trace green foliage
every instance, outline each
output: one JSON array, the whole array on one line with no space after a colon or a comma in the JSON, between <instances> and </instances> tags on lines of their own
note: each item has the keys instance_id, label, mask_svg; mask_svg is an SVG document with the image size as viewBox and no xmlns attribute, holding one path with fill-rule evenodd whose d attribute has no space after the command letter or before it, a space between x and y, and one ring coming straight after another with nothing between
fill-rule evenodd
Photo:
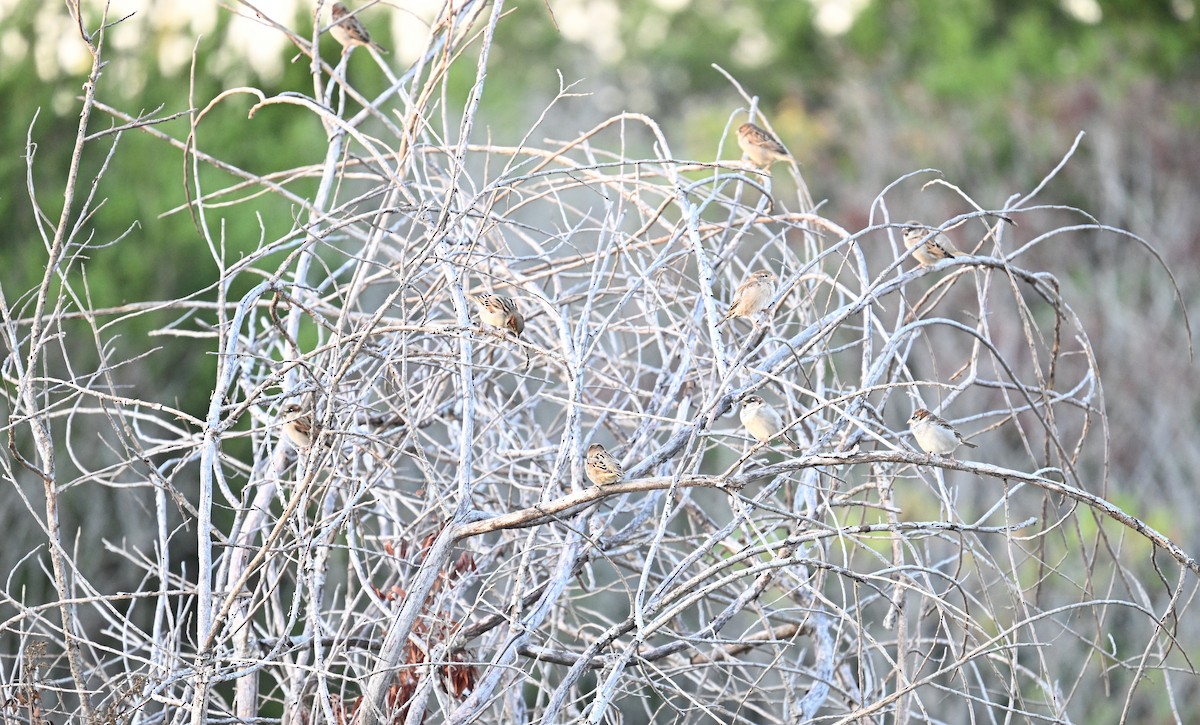
<instances>
[{"instance_id":1,"label":"green foliage","mask_svg":"<svg viewBox=\"0 0 1200 725\"><path fill-rule=\"evenodd\" d=\"M1119 69L1113 81L1152 74L1169 78L1197 70L1196 50L1200 40L1195 22L1184 22L1166 11L1163 3L1122 2L1102 4L1102 20L1093 24L1069 15L1060 3L1030 2L993 3L986 0L947 3L943 0L919 0L909 3L872 2L858 18L846 39L856 56L881 62L898 57L903 76L917 78L925 88L945 99L976 101L1006 95L1020 82L1045 82L1084 78Z\"/></svg>"},{"instance_id":2,"label":"green foliage","mask_svg":"<svg viewBox=\"0 0 1200 725\"><path fill-rule=\"evenodd\" d=\"M137 130L128 130L87 147L83 160L76 209L92 178L104 171L96 190L100 210L88 220L93 244L76 273L86 275L93 305L98 308L177 297L207 289L219 277L213 256L187 210L189 162L180 148ZM18 112L5 114L0 122L4 148L22 149L28 131L34 140L36 156L32 174L38 203L51 225L57 221L77 127L79 75L65 71L51 83L28 83L38 73L31 53L0 68L0 92ZM265 173L319 159L325 146L324 131L310 116L268 108L250 119L251 96L234 96L218 105L199 128L195 146L252 173ZM101 79L100 98L131 115L159 118L186 111L190 93L200 107L228 88L229 78L209 67L229 50L224 43L228 22L224 17L215 32L200 39L194 88L183 78L161 72L154 43L141 45L136 52L116 53ZM23 153L0 156L0 213L11 222L8 263L0 271L0 284L13 291L34 288L45 272L47 246L39 238L25 180L27 170ZM296 210L275 196L263 196L239 206L237 213L210 220L210 228L221 230L223 238L214 240L230 265L265 238L277 238L294 226ZM146 376L169 381L162 394L192 412L203 410L208 393L189 381L213 379L215 360L201 345L185 341L166 346L165 353L144 361ZM153 347L146 335L176 317L172 312L139 317L125 325L117 348L128 355ZM308 74L305 64L288 64L278 87L262 87L268 95L301 86ZM239 178L201 165L204 194L238 182ZM187 138L189 119L185 116L154 128L177 139ZM87 130L94 134L126 123L96 112ZM34 23L37 3L21 3L11 19L18 23ZM117 35L136 32L135 19L109 30L108 44L116 46ZM297 179L287 184L301 196L309 196L316 185L309 179ZM251 285L243 280L227 293L235 300ZM243 70L241 81L261 85L262 80ZM33 37L30 26L17 26L23 37ZM200 297L215 301L216 291L210 289Z\"/></svg>"}]
</instances>

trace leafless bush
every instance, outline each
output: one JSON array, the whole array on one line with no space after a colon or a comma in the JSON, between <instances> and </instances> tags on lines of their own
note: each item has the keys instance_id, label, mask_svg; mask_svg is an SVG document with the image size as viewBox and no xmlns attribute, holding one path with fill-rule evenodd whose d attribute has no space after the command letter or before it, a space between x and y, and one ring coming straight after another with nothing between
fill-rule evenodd
<instances>
[{"instance_id":1,"label":"leafless bush","mask_svg":"<svg viewBox=\"0 0 1200 725\"><path fill-rule=\"evenodd\" d=\"M1112 230L1080 211L1038 206L1044 183L991 208L925 171L904 176L877 196L868 226L852 234L810 207L801 173L765 175L736 162L678 161L654 119L625 113L563 142L534 129L514 147L473 142L490 41L504 3L467 2L440 17L423 61L375 99L360 98L340 66L314 65L315 94L259 99L319 118L330 133L324 162L270 177L228 167L244 183L210 190L199 172L222 158L202 143L206 113L234 90L193 113L193 135L168 141L191 161L194 219L217 264L216 304L188 298L93 310L75 261L91 244L85 222L99 201L66 189L63 217L47 232L48 266L42 287L2 303L10 445L3 471L40 533L9 581L43 570L53 584L35 596L7 587L4 631L8 714L33 720L68 712L89 722L648 722L835 722L1130 719L1136 712L1172 712L1196 690L1190 659L1195 633L1181 632L1199 565L1162 534L1102 498L1108 439L1103 393L1088 335L1052 273L1025 266L1033 249L1073 227ZM125 321L165 308L178 314L158 335L201 340L220 361L207 414L200 420L156 398L153 384L123 385L111 343ZM971 255L917 269L904 253L889 200L896 189L929 182L959 196L962 213L926 223L952 232ZM79 540L58 525L66 490L125 490L155 523L155 541ZM293 232L233 261L211 213L249 190L286 196L301 210ZM941 412L982 446L966 460L927 456L912 448L903 422L918 404ZM800 453L752 441L729 414L752 391L772 399L803 445ZM766 267L780 275L780 292L764 321L716 324L746 271ZM487 291L513 296L527 323L519 338L480 325L466 295ZM321 427L313 446L299 451L281 437L277 411L293 400L313 405ZM80 549L99 547L142 576L137 591L111 591L102 571L79 568ZM601 490L583 478L583 450L597 441L620 456L626 479ZM447 69L470 48L478 79L455 122L443 99ZM87 118L97 107L151 133L154 119L126 117L93 98L100 43L76 147L85 153ZM1067 211L1077 222L1036 238L1022 237L1022 220ZM1114 696L1103 702L1077 697L1080 683L1101 678ZM281 179L318 177L314 198L295 197ZM70 365L74 346L89 346L100 360L93 370ZM227 290L249 279L253 290L233 300Z\"/></svg>"}]
</instances>

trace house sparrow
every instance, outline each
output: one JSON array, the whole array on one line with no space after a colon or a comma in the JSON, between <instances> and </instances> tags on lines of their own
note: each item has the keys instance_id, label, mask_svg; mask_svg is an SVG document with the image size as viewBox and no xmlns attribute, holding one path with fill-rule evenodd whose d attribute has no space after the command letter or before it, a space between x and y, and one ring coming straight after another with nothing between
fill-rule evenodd
<instances>
[{"instance_id":1,"label":"house sparrow","mask_svg":"<svg viewBox=\"0 0 1200 725\"><path fill-rule=\"evenodd\" d=\"M284 434L297 449L304 450L310 448L319 433L319 427L315 426L312 411L308 407L297 402L291 402L280 411L278 418Z\"/></svg>"},{"instance_id":2,"label":"house sparrow","mask_svg":"<svg viewBox=\"0 0 1200 725\"><path fill-rule=\"evenodd\" d=\"M516 309L516 305L512 298L503 295L488 293L477 295L470 295L470 299L479 307L481 321L493 327L509 330L518 336L524 331L524 319Z\"/></svg>"},{"instance_id":3,"label":"house sparrow","mask_svg":"<svg viewBox=\"0 0 1200 725\"><path fill-rule=\"evenodd\" d=\"M369 33L356 15L351 15L349 10L341 3L333 3L331 10L332 25L329 29L330 34L343 46L343 52L347 52L357 45L372 47L381 53L388 53L383 47L371 41Z\"/></svg>"},{"instance_id":4,"label":"house sparrow","mask_svg":"<svg viewBox=\"0 0 1200 725\"><path fill-rule=\"evenodd\" d=\"M907 422L919 446L928 454L951 455L960 444L974 449L976 445L963 439L962 435L946 421L924 408L920 408L915 411Z\"/></svg>"},{"instance_id":5,"label":"house sparrow","mask_svg":"<svg viewBox=\"0 0 1200 725\"><path fill-rule=\"evenodd\" d=\"M792 161L792 156L773 136L763 129L751 123L742 123L737 130L738 145L744 153L748 156L751 163L760 168L768 168L776 161Z\"/></svg>"},{"instance_id":6,"label":"house sparrow","mask_svg":"<svg viewBox=\"0 0 1200 725\"><path fill-rule=\"evenodd\" d=\"M911 256L923 266L930 266L944 259L953 258L961 254L944 234L926 229L917 221L908 221L903 228L903 239L905 244L911 251Z\"/></svg>"},{"instance_id":7,"label":"house sparrow","mask_svg":"<svg viewBox=\"0 0 1200 725\"><path fill-rule=\"evenodd\" d=\"M591 444L587 451L585 466L585 472L589 480L598 486L609 485L620 481L624 474L623 469L619 461L600 444Z\"/></svg>"},{"instance_id":8,"label":"house sparrow","mask_svg":"<svg viewBox=\"0 0 1200 725\"><path fill-rule=\"evenodd\" d=\"M718 326L734 317L750 317L760 312L769 306L776 293L775 274L765 270L759 270L747 277L737 288L734 295L734 299L724 317L718 322Z\"/></svg>"},{"instance_id":9,"label":"house sparrow","mask_svg":"<svg viewBox=\"0 0 1200 725\"><path fill-rule=\"evenodd\" d=\"M780 415L775 409L768 405L762 397L757 395L750 395L743 399L739 417L746 430L757 440L764 443L778 435L783 429L783 421ZM793 450L799 450L800 446L785 432L781 435L789 444Z\"/></svg>"}]
</instances>

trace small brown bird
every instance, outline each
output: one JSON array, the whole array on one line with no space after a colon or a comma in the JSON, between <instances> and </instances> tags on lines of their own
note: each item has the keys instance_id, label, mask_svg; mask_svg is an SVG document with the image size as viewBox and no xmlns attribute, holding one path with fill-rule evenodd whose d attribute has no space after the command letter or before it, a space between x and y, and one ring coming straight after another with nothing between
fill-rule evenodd
<instances>
[{"instance_id":1,"label":"small brown bird","mask_svg":"<svg viewBox=\"0 0 1200 725\"><path fill-rule=\"evenodd\" d=\"M794 158L773 136L763 129L751 123L743 123L738 127L737 134L739 146L753 164L759 168L767 168L777 161L790 161Z\"/></svg>"},{"instance_id":2,"label":"small brown bird","mask_svg":"<svg viewBox=\"0 0 1200 725\"><path fill-rule=\"evenodd\" d=\"M591 444L587 451L585 466L585 472L589 480L597 486L609 485L620 481L624 474L623 469L619 461L600 444Z\"/></svg>"},{"instance_id":3,"label":"small brown bird","mask_svg":"<svg viewBox=\"0 0 1200 725\"><path fill-rule=\"evenodd\" d=\"M330 34L343 46L343 53L348 52L355 46L360 45L373 48L379 52L386 54L387 52L383 47L372 41L368 32L356 15L351 15L350 11L341 3L333 3L331 10L331 16L333 24L329 29Z\"/></svg>"},{"instance_id":4,"label":"small brown bird","mask_svg":"<svg viewBox=\"0 0 1200 725\"><path fill-rule=\"evenodd\" d=\"M285 406L281 411L278 417L283 433L297 449L305 450L311 447L319 432L319 428L315 425L313 413L308 407L297 402L292 402Z\"/></svg>"},{"instance_id":5,"label":"small brown bird","mask_svg":"<svg viewBox=\"0 0 1200 725\"><path fill-rule=\"evenodd\" d=\"M758 441L764 443L779 435L783 428L783 420L780 414L759 395L749 395L743 399L739 418L746 430ZM781 437L788 443L793 450L799 450L800 446L788 433L784 432Z\"/></svg>"},{"instance_id":6,"label":"small brown bird","mask_svg":"<svg viewBox=\"0 0 1200 725\"><path fill-rule=\"evenodd\" d=\"M920 408L915 411L907 422L919 446L928 454L949 455L961 445L974 449L977 445L966 441L958 431L946 421L924 408Z\"/></svg>"},{"instance_id":7,"label":"small brown bird","mask_svg":"<svg viewBox=\"0 0 1200 725\"><path fill-rule=\"evenodd\" d=\"M718 322L718 326L734 317L750 317L760 312L768 307L776 294L775 275L767 270L758 270L747 277L738 287L735 292L733 301L723 318Z\"/></svg>"},{"instance_id":8,"label":"small brown bird","mask_svg":"<svg viewBox=\"0 0 1200 725\"><path fill-rule=\"evenodd\" d=\"M478 306L481 320L492 327L509 330L519 337L525 328L522 315L517 311L516 304L512 298L502 295L490 293L485 293L478 295L470 295L470 299Z\"/></svg>"},{"instance_id":9,"label":"small brown bird","mask_svg":"<svg viewBox=\"0 0 1200 725\"><path fill-rule=\"evenodd\" d=\"M946 236L938 232L926 229L919 221L908 221L902 229L904 243L910 251L911 255L921 266L930 266L944 259L951 259L962 254L954 246Z\"/></svg>"}]
</instances>

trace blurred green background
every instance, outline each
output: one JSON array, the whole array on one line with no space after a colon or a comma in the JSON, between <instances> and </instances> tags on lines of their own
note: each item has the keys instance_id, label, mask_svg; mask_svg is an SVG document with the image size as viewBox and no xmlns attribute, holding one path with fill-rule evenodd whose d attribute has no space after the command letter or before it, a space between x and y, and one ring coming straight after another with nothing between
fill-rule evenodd
<instances>
[{"instance_id":1,"label":"blurred green background","mask_svg":"<svg viewBox=\"0 0 1200 725\"><path fill-rule=\"evenodd\" d=\"M505 5L474 141L514 145L528 132L565 83L582 96L559 101L534 136L566 140L622 111L650 114L665 128L674 158L735 159L739 153L725 130L744 120L746 104L716 64L740 82L797 158L822 214L853 232L869 223L879 191L906 172L929 167L991 209L1033 188L1063 157L1080 131L1087 132L1078 152L1039 202L1078 206L1106 224L1129 229L1155 244L1175 273L1193 310L1196 306L1200 171L1200 25L1193 0L918 0L891 3L861 0L526 0ZM1063 280L1065 296L1091 331L1103 374L1112 428L1112 496L1193 551L1200 547L1194 493L1200 456L1195 419L1200 406L1182 317L1164 274L1147 254L1119 236L1088 232L1042 245L1031 258ZM44 270L47 232L57 220L88 63L64 5L33 0L0 0L6 21L0 31L0 134L0 214L6 223L0 281L17 317ZM167 116L205 105L222 91L247 84L267 94L313 91L308 65L282 37L243 6L126 0L112 4L109 20L136 13L109 31L99 99L125 113ZM195 295L214 300L218 266L186 210L185 161L181 149L141 131L129 131L110 160L111 135L88 147L82 178L109 164L96 193L105 203L88 222L92 243L82 263L95 308ZM324 132L311 115L275 106L247 119L251 99L243 95L220 104L200 129L197 148L257 174L321 161L327 147ZM158 346L161 352L119 372L124 381L152 381L157 399L200 415L208 404L215 366L211 340L144 336L174 317L165 312L132 319L113 343L121 359ZM423 48L438 2L396 0L376 5L361 15L398 70L411 66ZM263 196L237 204L209 225L223 230L227 261L288 232L299 212L281 198ZM893 219L918 217L935 224L965 209L950 193L911 184L887 200ZM1050 210L1023 218L1015 236L1022 243L1064 223L1083 223L1078 215ZM260 9L311 38L312 5L278 1ZM371 98L387 81L364 51L349 60L354 82ZM452 76L447 101L462 104L475 77L470 56ZM154 126L177 140L187 136L186 117ZM232 179L207 169L200 175L210 192ZM97 133L121 122L97 112L89 130ZM323 36L322 55L334 64L339 49ZM94 28L103 6L85 4ZM26 139L32 140L33 171L26 170ZM289 187L303 196L312 184L301 179ZM439 108L454 128L458 109ZM78 351L85 370L95 348Z\"/></svg>"}]
</instances>

